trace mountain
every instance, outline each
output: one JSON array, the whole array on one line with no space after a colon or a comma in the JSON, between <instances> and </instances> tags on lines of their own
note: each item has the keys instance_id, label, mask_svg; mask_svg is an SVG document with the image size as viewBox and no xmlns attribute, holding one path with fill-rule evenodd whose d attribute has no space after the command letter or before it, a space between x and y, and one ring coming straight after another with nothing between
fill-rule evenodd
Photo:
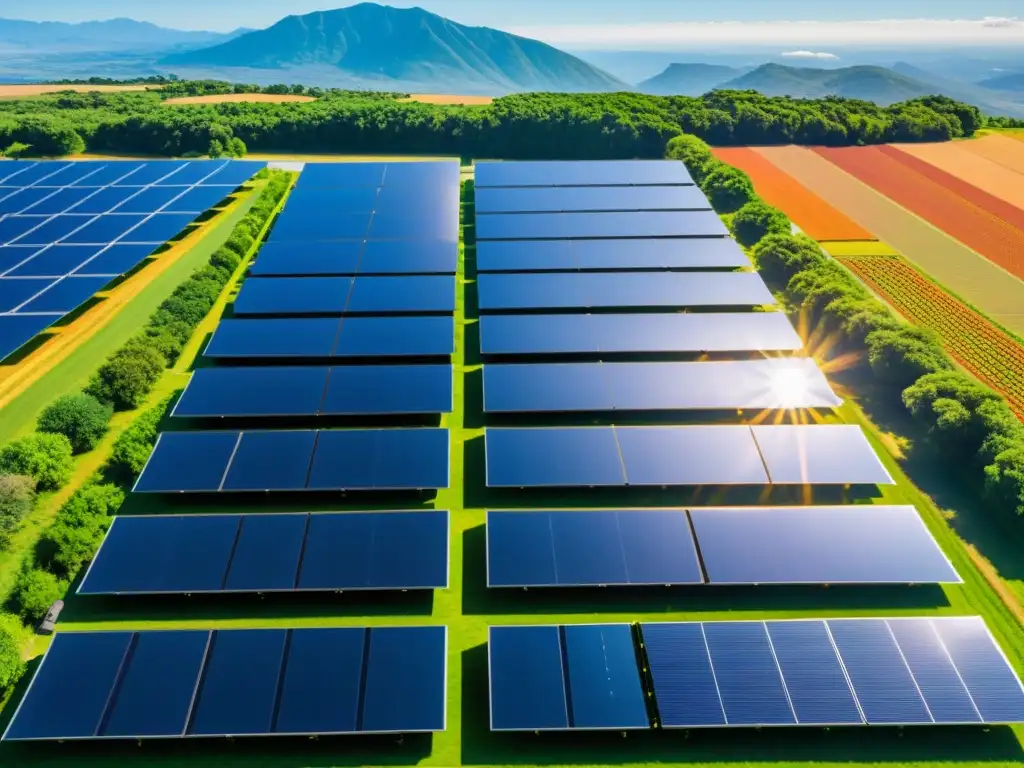
<instances>
[{"instance_id":1,"label":"mountain","mask_svg":"<svg viewBox=\"0 0 1024 768\"><path fill-rule=\"evenodd\" d=\"M627 89L628 85L582 60L543 43L484 27L467 27L419 8L399 9L367 2L347 8L288 17L270 27L212 47L166 56L161 63L171 68L191 67L203 70L229 68L291 70L298 68L328 69L356 80L372 81L379 88L391 83L415 84L419 88L463 93L484 88L499 92L530 90L601 91Z\"/></svg>"},{"instance_id":2,"label":"mountain","mask_svg":"<svg viewBox=\"0 0 1024 768\"><path fill-rule=\"evenodd\" d=\"M1024 72L1018 72L1014 73L1006 73L983 80L977 84L980 86L994 90L1024 93Z\"/></svg>"},{"instance_id":3,"label":"mountain","mask_svg":"<svg viewBox=\"0 0 1024 768\"><path fill-rule=\"evenodd\" d=\"M920 81L931 87L934 92L977 106L985 113L1003 115L1020 116L1024 110L1024 100L1011 93L1005 92L1001 93L980 83L974 83L949 76L945 76L904 62L896 62L892 69L900 74Z\"/></svg>"},{"instance_id":4,"label":"mountain","mask_svg":"<svg viewBox=\"0 0 1024 768\"><path fill-rule=\"evenodd\" d=\"M880 66L857 66L834 69L800 68L770 63L761 66L748 73L719 85L723 89L752 89L771 96L789 96L805 98L818 98L830 95L867 100L884 105L934 93L935 88L925 83Z\"/></svg>"},{"instance_id":5,"label":"mountain","mask_svg":"<svg viewBox=\"0 0 1024 768\"><path fill-rule=\"evenodd\" d=\"M716 88L721 84L739 77L750 70L721 65L694 63L672 63L663 72L638 84L637 89L645 93L657 95L675 95L698 96Z\"/></svg>"},{"instance_id":6,"label":"mountain","mask_svg":"<svg viewBox=\"0 0 1024 768\"><path fill-rule=\"evenodd\" d=\"M241 30L228 34L199 31L186 31L163 28L153 24L124 18L78 23L46 22L0 19L0 44L6 51L10 49L43 53L47 52L155 50L165 50L183 47L198 47L216 45L248 30Z\"/></svg>"}]
</instances>

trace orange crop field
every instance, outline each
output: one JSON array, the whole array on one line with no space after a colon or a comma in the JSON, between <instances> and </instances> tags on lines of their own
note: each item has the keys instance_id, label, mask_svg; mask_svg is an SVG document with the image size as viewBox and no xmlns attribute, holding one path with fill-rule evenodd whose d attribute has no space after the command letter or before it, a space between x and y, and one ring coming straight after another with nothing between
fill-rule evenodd
<instances>
[{"instance_id":1,"label":"orange crop field","mask_svg":"<svg viewBox=\"0 0 1024 768\"><path fill-rule=\"evenodd\" d=\"M493 101L493 97L489 96L459 95L447 94L412 94L407 98L402 99L399 101L412 101L430 104L447 105L458 105L479 106L490 105Z\"/></svg>"},{"instance_id":2,"label":"orange crop field","mask_svg":"<svg viewBox=\"0 0 1024 768\"><path fill-rule=\"evenodd\" d=\"M970 142L945 142L943 143L899 144L890 145L905 154L913 156L1003 200L1019 208L1024 209L1024 186L1021 182L1021 175L966 148Z\"/></svg>"},{"instance_id":3,"label":"orange crop field","mask_svg":"<svg viewBox=\"0 0 1024 768\"><path fill-rule=\"evenodd\" d=\"M838 259L910 321L938 333L946 350L970 372L1005 397L1016 415L1024 420L1024 348L1009 334L926 278L900 257L852 257Z\"/></svg>"},{"instance_id":4,"label":"orange crop field","mask_svg":"<svg viewBox=\"0 0 1024 768\"><path fill-rule=\"evenodd\" d=\"M851 148L814 148L815 152L848 173L953 237L1018 277L1024 277L1024 232L888 156L878 147L855 147Z\"/></svg>"},{"instance_id":5,"label":"orange crop field","mask_svg":"<svg viewBox=\"0 0 1024 768\"><path fill-rule=\"evenodd\" d=\"M958 142L958 145L972 152L995 162L1019 174L1024 174L1024 143L1004 135L995 134L968 141Z\"/></svg>"},{"instance_id":6,"label":"orange crop field","mask_svg":"<svg viewBox=\"0 0 1024 768\"><path fill-rule=\"evenodd\" d=\"M311 102L317 99L309 96L289 94L242 93L240 94L217 94L201 96L179 97L167 99L162 103L169 105L192 104L241 103L282 103Z\"/></svg>"},{"instance_id":7,"label":"orange crop field","mask_svg":"<svg viewBox=\"0 0 1024 768\"><path fill-rule=\"evenodd\" d=\"M754 150L747 148L721 148L712 150L718 159L747 173L753 180L757 193L770 204L785 212L794 223L805 233L816 240L866 240L875 239L873 235L816 195Z\"/></svg>"},{"instance_id":8,"label":"orange crop field","mask_svg":"<svg viewBox=\"0 0 1024 768\"><path fill-rule=\"evenodd\" d=\"M972 204L1014 226L1024 231L1024 210L943 170L899 149L889 146L883 146L878 149L891 158L963 198ZM1024 178L1014 174L1017 178L1017 190L1024 188Z\"/></svg>"},{"instance_id":9,"label":"orange crop field","mask_svg":"<svg viewBox=\"0 0 1024 768\"><path fill-rule=\"evenodd\" d=\"M64 91L87 92L101 92L144 91L148 88L154 88L158 86L132 85L121 86L117 85L57 85L24 84L20 85L0 85L0 98L19 98L36 96Z\"/></svg>"}]
</instances>

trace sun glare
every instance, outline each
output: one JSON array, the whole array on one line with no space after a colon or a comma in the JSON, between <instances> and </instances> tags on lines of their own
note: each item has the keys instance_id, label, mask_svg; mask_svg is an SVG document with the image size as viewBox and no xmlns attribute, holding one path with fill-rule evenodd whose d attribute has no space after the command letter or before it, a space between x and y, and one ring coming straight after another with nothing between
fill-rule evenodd
<instances>
[{"instance_id":1,"label":"sun glare","mask_svg":"<svg viewBox=\"0 0 1024 768\"><path fill-rule=\"evenodd\" d=\"M779 365L774 367L770 377L769 383L773 397L779 407L788 409L801 407L807 402L810 386L807 368L795 366Z\"/></svg>"}]
</instances>

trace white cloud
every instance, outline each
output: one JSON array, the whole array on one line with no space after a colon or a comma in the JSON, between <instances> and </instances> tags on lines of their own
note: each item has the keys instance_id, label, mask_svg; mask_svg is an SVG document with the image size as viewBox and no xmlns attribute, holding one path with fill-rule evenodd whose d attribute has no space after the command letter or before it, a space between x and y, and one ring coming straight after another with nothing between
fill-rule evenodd
<instances>
[{"instance_id":1,"label":"white cloud","mask_svg":"<svg viewBox=\"0 0 1024 768\"><path fill-rule=\"evenodd\" d=\"M656 49L668 47L754 46L792 46L796 51L820 46L945 45L1024 44L1024 22L1014 18L987 17L980 19L913 19L854 21L715 22L663 22L659 23L525 26L513 28L507 31L558 45L599 49Z\"/></svg>"},{"instance_id":2,"label":"white cloud","mask_svg":"<svg viewBox=\"0 0 1024 768\"><path fill-rule=\"evenodd\" d=\"M834 61L839 59L839 56L826 52L818 52L806 50L796 50L781 53L782 58L786 58L812 60L825 60Z\"/></svg>"}]
</instances>

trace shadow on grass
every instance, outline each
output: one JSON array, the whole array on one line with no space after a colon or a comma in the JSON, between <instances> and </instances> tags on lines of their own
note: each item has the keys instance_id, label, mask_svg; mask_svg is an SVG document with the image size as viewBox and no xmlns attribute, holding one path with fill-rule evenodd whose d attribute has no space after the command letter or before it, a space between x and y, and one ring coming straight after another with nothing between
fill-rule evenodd
<instances>
[{"instance_id":1,"label":"shadow on grass","mask_svg":"<svg viewBox=\"0 0 1024 768\"><path fill-rule=\"evenodd\" d=\"M1019 761L1024 755L1017 738L1010 727L927 727L902 729L885 727L816 728L712 729L630 731L626 737L620 732L494 733L489 730L488 658L486 645L479 645L462 653L462 761L464 765L606 765L651 763L707 765L726 762L748 764L790 764L800 762L869 763L906 763L920 761L959 761L971 764Z\"/></svg>"},{"instance_id":2,"label":"shadow on grass","mask_svg":"<svg viewBox=\"0 0 1024 768\"><path fill-rule=\"evenodd\" d=\"M520 615L613 613L624 614L718 611L783 611L806 610L844 611L855 610L910 610L931 609L948 606L948 599L939 585L792 585L732 586L700 585L664 587L640 587L495 589L487 588L486 529L482 524L463 532L463 595L462 614L467 615Z\"/></svg>"}]
</instances>

